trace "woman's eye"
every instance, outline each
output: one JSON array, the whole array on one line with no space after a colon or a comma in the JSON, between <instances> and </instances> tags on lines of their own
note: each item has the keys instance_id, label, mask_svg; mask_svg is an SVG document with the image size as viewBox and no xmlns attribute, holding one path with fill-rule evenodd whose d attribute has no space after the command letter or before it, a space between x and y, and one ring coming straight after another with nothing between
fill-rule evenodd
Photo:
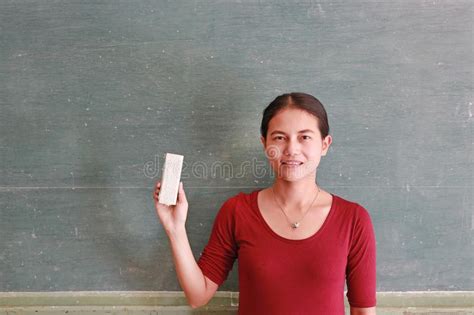
<instances>
[{"instance_id":1,"label":"woman's eye","mask_svg":"<svg viewBox=\"0 0 474 315\"><path fill-rule=\"evenodd\" d=\"M303 136L303 139L308 140L312 138L309 136Z\"/></svg>"},{"instance_id":2,"label":"woman's eye","mask_svg":"<svg viewBox=\"0 0 474 315\"><path fill-rule=\"evenodd\" d=\"M284 138L282 136L278 136L273 139L275 140L281 140Z\"/></svg>"}]
</instances>

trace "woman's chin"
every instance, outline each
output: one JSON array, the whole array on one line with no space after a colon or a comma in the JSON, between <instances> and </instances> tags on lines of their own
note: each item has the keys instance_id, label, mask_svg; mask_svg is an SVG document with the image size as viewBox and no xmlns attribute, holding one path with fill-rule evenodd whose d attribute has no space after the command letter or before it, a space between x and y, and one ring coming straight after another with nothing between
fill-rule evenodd
<instances>
[{"instance_id":1,"label":"woman's chin","mask_svg":"<svg viewBox=\"0 0 474 315\"><path fill-rule=\"evenodd\" d=\"M280 171L274 174L276 175L278 179L288 181L293 181L291 182L297 181L308 178L309 177L315 177L316 175L316 170L311 170L302 168L298 170L292 170L288 171L280 169Z\"/></svg>"},{"instance_id":2,"label":"woman's chin","mask_svg":"<svg viewBox=\"0 0 474 315\"><path fill-rule=\"evenodd\" d=\"M278 179L293 182L295 182L306 178L310 174L299 172L301 173L288 173L284 172L286 173L279 173L278 175Z\"/></svg>"}]
</instances>

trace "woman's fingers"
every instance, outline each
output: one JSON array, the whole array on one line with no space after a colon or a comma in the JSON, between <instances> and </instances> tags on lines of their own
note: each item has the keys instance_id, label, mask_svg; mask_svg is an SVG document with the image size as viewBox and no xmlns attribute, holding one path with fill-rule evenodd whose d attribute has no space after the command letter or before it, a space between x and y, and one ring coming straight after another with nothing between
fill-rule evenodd
<instances>
[{"instance_id":1,"label":"woman's fingers","mask_svg":"<svg viewBox=\"0 0 474 315\"><path fill-rule=\"evenodd\" d=\"M158 181L155 187L155 189L153 193L153 199L158 202L159 193L161 185L161 183L162 182Z\"/></svg>"},{"instance_id":2,"label":"woman's fingers","mask_svg":"<svg viewBox=\"0 0 474 315\"><path fill-rule=\"evenodd\" d=\"M178 190L178 196L177 201L180 203L187 203L187 200L185 192L183 186L183 182L180 182ZM159 198L159 194L161 186L161 182L157 182L153 193L153 197L156 202L158 202Z\"/></svg>"},{"instance_id":3,"label":"woman's fingers","mask_svg":"<svg viewBox=\"0 0 474 315\"><path fill-rule=\"evenodd\" d=\"M180 181L178 193L178 198L180 202L187 202L186 195L183 187L183 183L181 182Z\"/></svg>"}]
</instances>

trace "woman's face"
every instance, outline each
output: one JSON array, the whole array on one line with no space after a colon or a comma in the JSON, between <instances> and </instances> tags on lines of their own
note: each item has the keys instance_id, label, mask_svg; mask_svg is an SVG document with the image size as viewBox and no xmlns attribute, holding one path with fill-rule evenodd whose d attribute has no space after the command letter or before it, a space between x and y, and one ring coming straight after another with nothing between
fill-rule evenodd
<instances>
[{"instance_id":1,"label":"woman's face","mask_svg":"<svg viewBox=\"0 0 474 315\"><path fill-rule=\"evenodd\" d=\"M321 156L325 156L331 143L332 139L329 135L323 140L319 131L316 117L303 110L292 108L285 108L279 112L270 120L266 140L262 135L261 140L264 146L266 155L269 160L271 166L278 178L284 179L290 181L295 181L310 176L315 176L316 169L320 163Z\"/></svg>"}]
</instances>

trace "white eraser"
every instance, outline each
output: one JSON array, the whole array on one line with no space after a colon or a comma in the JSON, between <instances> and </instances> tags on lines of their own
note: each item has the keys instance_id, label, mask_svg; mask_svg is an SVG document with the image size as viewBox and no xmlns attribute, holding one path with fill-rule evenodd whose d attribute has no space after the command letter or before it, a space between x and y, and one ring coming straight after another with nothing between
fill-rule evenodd
<instances>
[{"instance_id":1,"label":"white eraser","mask_svg":"<svg viewBox=\"0 0 474 315\"><path fill-rule=\"evenodd\" d=\"M182 167L184 156L176 154L166 153L164 165L160 191L159 196L159 203L167 205L176 205L177 197L178 193L181 174Z\"/></svg>"}]
</instances>

